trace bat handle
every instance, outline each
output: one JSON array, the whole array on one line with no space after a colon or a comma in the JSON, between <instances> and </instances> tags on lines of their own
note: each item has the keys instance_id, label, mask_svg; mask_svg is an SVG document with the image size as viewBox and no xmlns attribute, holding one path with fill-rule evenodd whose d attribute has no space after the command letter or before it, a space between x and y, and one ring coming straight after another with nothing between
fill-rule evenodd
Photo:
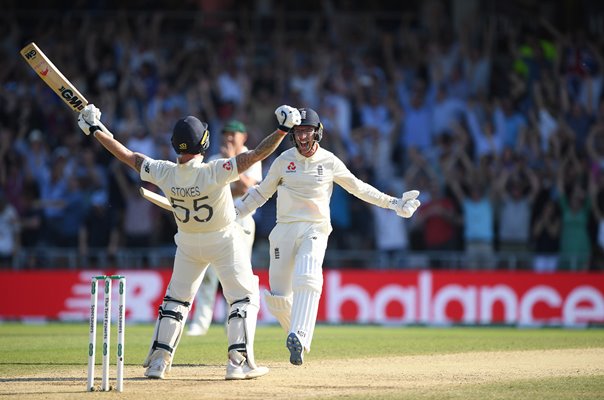
<instances>
[{"instance_id":1,"label":"bat handle","mask_svg":"<svg viewBox=\"0 0 604 400\"><path fill-rule=\"evenodd\" d=\"M113 134L108 130L100 120L99 122L99 126L104 133L105 131L105 133L113 138Z\"/></svg>"}]
</instances>

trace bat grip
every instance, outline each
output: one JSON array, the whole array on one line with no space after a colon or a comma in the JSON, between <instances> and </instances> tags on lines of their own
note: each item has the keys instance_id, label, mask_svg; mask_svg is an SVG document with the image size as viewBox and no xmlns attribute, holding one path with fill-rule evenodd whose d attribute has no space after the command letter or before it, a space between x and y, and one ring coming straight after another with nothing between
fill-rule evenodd
<instances>
[{"instance_id":1,"label":"bat grip","mask_svg":"<svg viewBox=\"0 0 604 400\"><path fill-rule=\"evenodd\" d=\"M102 131L113 138L113 134L105 127L103 123L99 120L98 122L99 122L98 126L100 127Z\"/></svg>"}]
</instances>

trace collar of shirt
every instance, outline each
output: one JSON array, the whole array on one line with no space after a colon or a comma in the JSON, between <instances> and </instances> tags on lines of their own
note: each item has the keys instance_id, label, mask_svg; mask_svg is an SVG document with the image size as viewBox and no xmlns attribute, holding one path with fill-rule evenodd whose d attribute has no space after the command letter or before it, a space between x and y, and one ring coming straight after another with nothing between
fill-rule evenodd
<instances>
[{"instance_id":1,"label":"collar of shirt","mask_svg":"<svg viewBox=\"0 0 604 400\"><path fill-rule=\"evenodd\" d=\"M301 154L297 148L295 150L295 156L296 160L302 161L309 160L313 160L317 155L321 149L320 145L321 144L317 143L317 149L312 156L308 157L305 156Z\"/></svg>"},{"instance_id":2,"label":"collar of shirt","mask_svg":"<svg viewBox=\"0 0 604 400\"><path fill-rule=\"evenodd\" d=\"M178 163L176 164L180 167L200 165L202 162L203 164L203 158L197 157L193 158L185 163Z\"/></svg>"}]
</instances>

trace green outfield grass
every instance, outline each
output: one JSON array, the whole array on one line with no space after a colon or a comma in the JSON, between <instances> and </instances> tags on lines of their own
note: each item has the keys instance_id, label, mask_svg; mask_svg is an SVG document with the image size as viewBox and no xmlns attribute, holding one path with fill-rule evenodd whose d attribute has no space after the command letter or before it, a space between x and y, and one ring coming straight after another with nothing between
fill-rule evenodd
<instances>
[{"instance_id":1,"label":"green outfield grass","mask_svg":"<svg viewBox=\"0 0 604 400\"><path fill-rule=\"evenodd\" d=\"M352 358L458 353L468 352L587 348L604 347L604 329L577 330L548 328L533 329L465 327L441 328L411 327L344 326L317 326L313 342L313 351L307 357L325 359L340 359L343 353ZM13 374L13 365L36 365L87 364L88 333L86 324L62 323L36 324L11 323L0 323L0 375ZM223 326L214 324L205 337L182 336L175 364L221 364L225 358L226 336ZM260 326L257 332L255 344L257 358L269 361L283 360L285 335L281 329L275 326ZM127 325L126 334L126 364L136 365L141 363L146 355L151 338L153 327L147 324ZM101 362L98 347L102 340L100 333L103 325L98 325L97 361ZM116 340L115 327L112 327L112 348Z\"/></svg>"},{"instance_id":2,"label":"green outfield grass","mask_svg":"<svg viewBox=\"0 0 604 400\"><path fill-rule=\"evenodd\" d=\"M521 329L502 327L461 327L439 328L416 327L340 326L318 326L315 333L312 352L305 357L306 362L325 360L355 359L403 356L418 356L490 351L508 351L566 349L589 349L604 348L604 329L571 330L550 328L534 329ZM4 378L14 378L50 370L56 372L86 365L88 340L87 324L65 323L29 324L0 322L0 387ZM604 398L604 374L591 378L577 376L560 379L529 380L507 384L498 383L477 386L467 385L447 394L446 398L473 399L500 398ZM183 336L174 361L174 365L223 365L226 357L226 337L223 325L213 325L208 335L201 337ZM260 326L256 336L256 357L264 363L287 361L288 353L284 346L285 333L277 326ZM140 365L147 354L153 328L151 324L128 324L126 332L125 365ZM438 394L420 392L409 393L405 398L443 398ZM102 326L99 324L97 343L97 366L101 361L100 347ZM396 398L400 397L374 397L364 394L345 398ZM112 358L114 352L116 336L114 325L112 335ZM503 386L510 396L496 396ZM531 396L532 390L540 395Z\"/></svg>"}]
</instances>

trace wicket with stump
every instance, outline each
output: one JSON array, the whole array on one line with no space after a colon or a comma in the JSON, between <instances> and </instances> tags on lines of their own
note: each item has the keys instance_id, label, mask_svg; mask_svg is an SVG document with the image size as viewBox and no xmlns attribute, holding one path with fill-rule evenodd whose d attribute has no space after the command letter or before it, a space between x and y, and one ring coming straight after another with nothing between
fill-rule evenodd
<instances>
[{"instance_id":1,"label":"wicket with stump","mask_svg":"<svg viewBox=\"0 0 604 400\"><path fill-rule=\"evenodd\" d=\"M119 275L103 275L91 277L91 296L88 353L88 370L87 391L95 391L94 380L96 336L97 314L97 303L98 281L104 282L104 311L103 316L102 379L100 391L108 391L112 389L109 383L110 348L111 304L112 281L116 279L119 283L118 313L117 344L117 368L116 389L119 393L123 391L123 383L125 318L126 297L125 293L126 287L126 277Z\"/></svg>"}]
</instances>

